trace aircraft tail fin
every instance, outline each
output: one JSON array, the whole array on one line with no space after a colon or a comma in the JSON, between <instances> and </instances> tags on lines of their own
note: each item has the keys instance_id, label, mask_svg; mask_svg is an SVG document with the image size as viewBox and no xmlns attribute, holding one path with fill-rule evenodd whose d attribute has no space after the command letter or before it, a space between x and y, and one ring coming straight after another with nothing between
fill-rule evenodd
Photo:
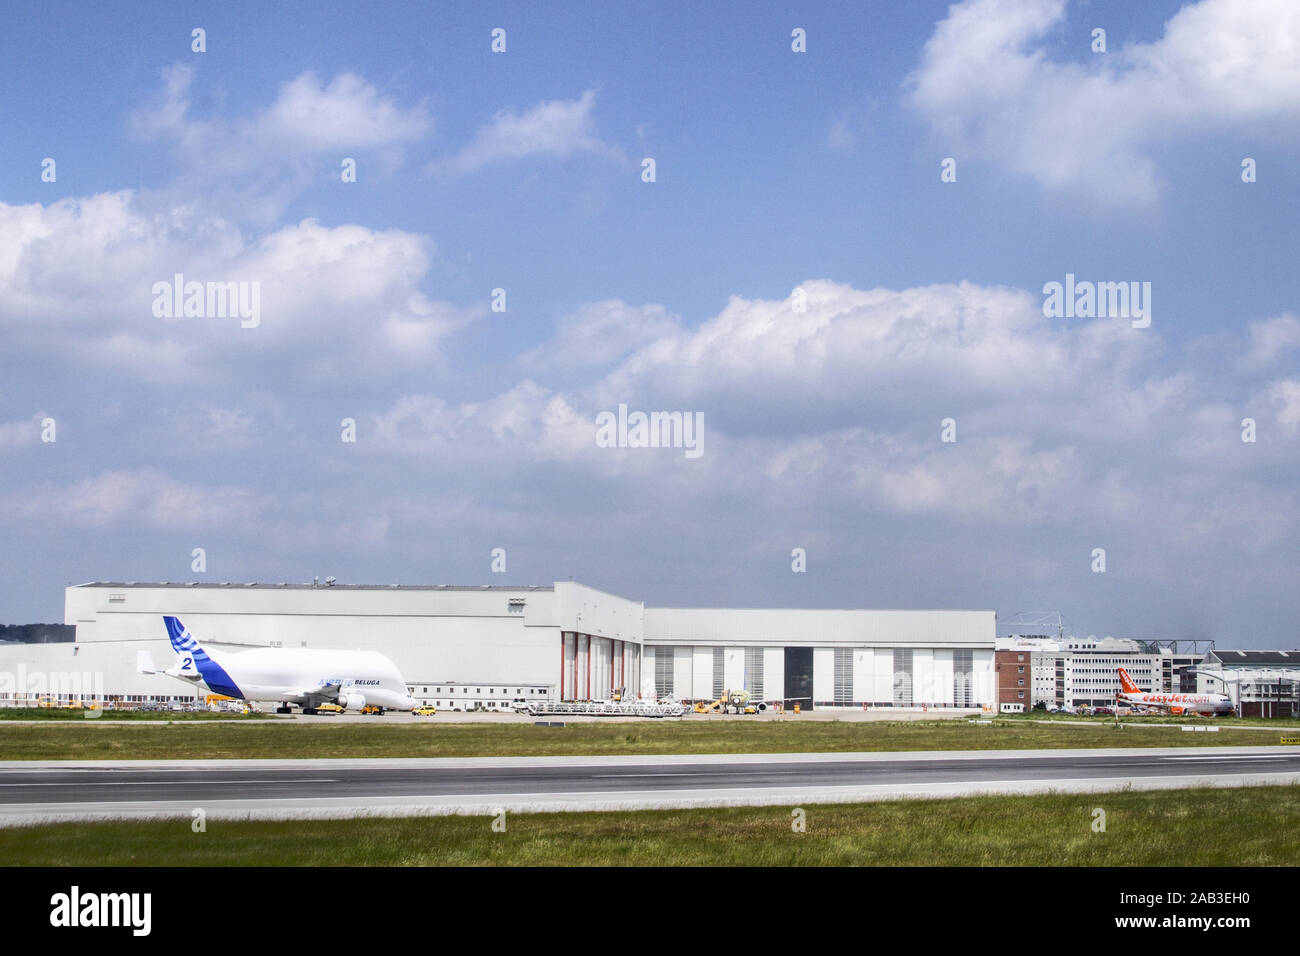
<instances>
[{"instance_id":1,"label":"aircraft tail fin","mask_svg":"<svg viewBox=\"0 0 1300 956\"><path fill-rule=\"evenodd\" d=\"M1122 688L1125 693L1141 693L1140 689L1131 678L1126 670L1121 667L1118 670Z\"/></svg>"},{"instance_id":2,"label":"aircraft tail fin","mask_svg":"<svg viewBox=\"0 0 1300 956\"><path fill-rule=\"evenodd\" d=\"M164 620L173 650L178 654L183 654L202 650L201 644L186 629L177 616L164 616Z\"/></svg>"},{"instance_id":3,"label":"aircraft tail fin","mask_svg":"<svg viewBox=\"0 0 1300 956\"><path fill-rule=\"evenodd\" d=\"M137 673L144 675L157 674L159 671L154 662L150 653L146 650L140 650L137 655Z\"/></svg>"},{"instance_id":4,"label":"aircraft tail fin","mask_svg":"<svg viewBox=\"0 0 1300 956\"><path fill-rule=\"evenodd\" d=\"M187 678L201 678L214 693L240 699L244 696L225 669L213 659L194 636L188 631L176 616L165 615L164 619L170 642L178 657L178 666L176 676Z\"/></svg>"}]
</instances>

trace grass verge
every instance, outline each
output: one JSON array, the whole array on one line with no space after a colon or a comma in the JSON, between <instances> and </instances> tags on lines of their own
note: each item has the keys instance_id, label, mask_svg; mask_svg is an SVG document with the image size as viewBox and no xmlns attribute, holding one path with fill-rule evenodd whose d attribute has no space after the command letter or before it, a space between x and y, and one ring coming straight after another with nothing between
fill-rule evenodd
<instances>
[{"instance_id":1,"label":"grass verge","mask_svg":"<svg viewBox=\"0 0 1300 956\"><path fill-rule=\"evenodd\" d=\"M1247 727L1280 728L1291 734L1300 734L1300 720L1279 718L1248 717L1244 718L1225 716L1210 718L1197 716L1147 715L1119 716L1118 721L1136 725L1200 725L1230 728ZM1001 714L997 719L1012 722L1022 721L1088 724L1115 723L1117 719L1114 715L1086 716L1035 711L1030 711L1023 714Z\"/></svg>"},{"instance_id":2,"label":"grass verge","mask_svg":"<svg viewBox=\"0 0 1300 956\"><path fill-rule=\"evenodd\" d=\"M1260 787L920 800L806 807L806 832L793 832L791 807L510 815L504 832L493 832L491 817L376 818L326 821L248 822L208 821L206 833L192 833L190 820L49 825L0 830L0 860L11 866L53 866L91 861L104 866L338 866L479 865L526 866L702 866L740 862L750 866L933 865L980 866L1165 866L1293 865L1300 856L1300 786ZM1095 809L1104 810L1105 832L1094 832Z\"/></svg>"},{"instance_id":3,"label":"grass verge","mask_svg":"<svg viewBox=\"0 0 1300 956\"><path fill-rule=\"evenodd\" d=\"M82 721L87 720L168 722L177 721L246 720L267 720L276 719L271 715L260 713L224 713L204 711L189 712L183 711L132 711L120 710L92 711L70 708L6 708L0 709L0 721Z\"/></svg>"},{"instance_id":4,"label":"grass verge","mask_svg":"<svg viewBox=\"0 0 1300 956\"><path fill-rule=\"evenodd\" d=\"M538 727L531 724L440 724L435 721L389 725L303 721L230 723L185 722L116 726L85 719L73 722L7 725L0 737L0 759L174 759L509 756L563 756L610 755L952 750L1251 745L1277 745L1281 737L1263 733L1182 733L1174 729L1148 729L1099 724L1094 729L1010 721L976 724L961 720L914 722L785 722L703 721L571 724L564 727Z\"/></svg>"}]
</instances>

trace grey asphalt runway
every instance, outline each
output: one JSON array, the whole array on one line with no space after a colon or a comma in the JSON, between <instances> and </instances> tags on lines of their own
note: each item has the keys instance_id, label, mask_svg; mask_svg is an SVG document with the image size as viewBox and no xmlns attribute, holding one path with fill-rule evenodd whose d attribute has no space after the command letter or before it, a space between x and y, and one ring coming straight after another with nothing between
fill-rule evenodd
<instances>
[{"instance_id":1,"label":"grey asphalt runway","mask_svg":"<svg viewBox=\"0 0 1300 956\"><path fill-rule=\"evenodd\" d=\"M197 808L216 818L292 818L414 813L483 813L497 811L616 809L713 805L787 804L972 794L1151 788L1300 782L1300 747L1220 747L1083 750L666 756L232 761L0 762L0 825L79 819L188 816Z\"/></svg>"}]
</instances>

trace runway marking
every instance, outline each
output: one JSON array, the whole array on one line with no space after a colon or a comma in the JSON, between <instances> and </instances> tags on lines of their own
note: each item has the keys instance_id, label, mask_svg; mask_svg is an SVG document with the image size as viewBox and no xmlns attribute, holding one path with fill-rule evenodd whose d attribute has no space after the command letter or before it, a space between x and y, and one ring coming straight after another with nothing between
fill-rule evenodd
<instances>
[{"instance_id":1,"label":"runway marking","mask_svg":"<svg viewBox=\"0 0 1300 956\"><path fill-rule=\"evenodd\" d=\"M1192 761L1219 760L1260 759L1269 759L1273 760L1284 759L1294 759L1298 755L1293 753L1284 754L1248 754L1226 755L1186 756L1164 756L1164 760L1188 760Z\"/></svg>"},{"instance_id":2,"label":"runway marking","mask_svg":"<svg viewBox=\"0 0 1300 956\"><path fill-rule=\"evenodd\" d=\"M273 780L257 779L233 780L222 780L217 782L224 784L243 783L332 783L338 781L331 778L305 778L303 779ZM74 787L80 785L75 781L61 782L0 783L0 787ZM93 785L97 787L110 786L158 786L158 781L98 781ZM178 785L211 785L214 781L193 781L183 782Z\"/></svg>"},{"instance_id":3,"label":"runway marking","mask_svg":"<svg viewBox=\"0 0 1300 956\"><path fill-rule=\"evenodd\" d=\"M678 772L646 773L600 774L593 774L591 778L633 778L656 777L709 776L721 776L734 777L746 775L732 770L715 770L713 771ZM793 771L760 771L752 775L770 776L775 775L803 775L807 773L803 770Z\"/></svg>"}]
</instances>

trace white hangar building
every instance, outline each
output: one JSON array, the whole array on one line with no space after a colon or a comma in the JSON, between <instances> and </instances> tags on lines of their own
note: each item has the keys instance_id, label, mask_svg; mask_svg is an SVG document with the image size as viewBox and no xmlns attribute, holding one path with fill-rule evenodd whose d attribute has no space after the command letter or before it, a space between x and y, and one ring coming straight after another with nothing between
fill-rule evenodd
<instances>
[{"instance_id":1,"label":"white hangar building","mask_svg":"<svg viewBox=\"0 0 1300 956\"><path fill-rule=\"evenodd\" d=\"M656 695L684 699L717 699L725 690L743 688L762 700L799 700L804 707L979 707L993 704L996 694L993 660L994 611L647 608L645 612L645 684Z\"/></svg>"},{"instance_id":2,"label":"white hangar building","mask_svg":"<svg viewBox=\"0 0 1300 956\"><path fill-rule=\"evenodd\" d=\"M415 697L444 707L473 705L505 707L515 698L599 699L622 687L645 696L712 700L726 690L745 689L762 700L800 699L805 707L978 707L994 703L994 611L841 610L654 608L570 581L546 586L427 586L261 583L173 583L95 582L65 589L65 623L77 626L75 643L0 645L0 675L9 674L10 687L0 686L0 704L37 688L83 699L190 700L194 694L173 678L137 673L138 652L147 651L160 666L174 658L161 617L175 614L198 639L219 652L266 646L378 650L393 659Z\"/></svg>"}]
</instances>

